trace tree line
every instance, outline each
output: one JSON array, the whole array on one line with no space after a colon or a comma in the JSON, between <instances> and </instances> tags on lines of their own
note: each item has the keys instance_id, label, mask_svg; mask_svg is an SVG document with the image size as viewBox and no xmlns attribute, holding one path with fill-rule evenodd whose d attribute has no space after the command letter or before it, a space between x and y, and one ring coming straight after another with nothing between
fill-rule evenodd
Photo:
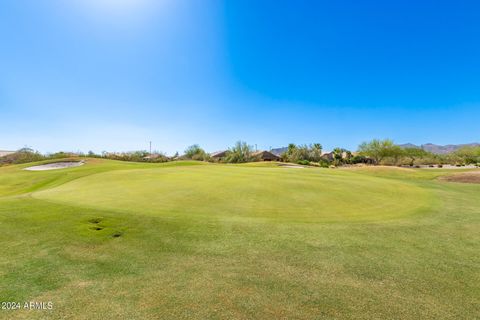
<instances>
[{"instance_id":1,"label":"tree line","mask_svg":"<svg viewBox=\"0 0 480 320\"><path fill-rule=\"evenodd\" d=\"M402 147L395 144L392 140L388 139L381 140L375 139L368 142L361 143L358 149L358 153L373 160L373 163L377 165L381 164L390 165L407 165L411 166L418 165L440 165L447 164L460 166L465 165L475 165L480 166L480 147L470 146L463 147L451 153L445 154L434 154L426 151L418 147Z\"/></svg>"},{"instance_id":2,"label":"tree line","mask_svg":"<svg viewBox=\"0 0 480 320\"><path fill-rule=\"evenodd\" d=\"M336 148L331 152L324 154L322 144L318 143L303 145L289 144L285 151L280 155L281 161L298 164L324 167L346 165L352 165L362 163L376 165L404 165L408 166L427 165L442 165L447 164L460 166L473 164L480 167L480 147L464 147L454 152L444 155L433 154L417 147L401 147L389 139L375 139L360 144L356 152L352 152L343 148ZM112 153L104 152L97 154L91 151L85 154L79 153L60 152L51 154L42 154L29 148L23 148L14 153L0 158L0 165L17 164L46 160L63 159L71 157L88 157L101 158L124 161L145 162L164 162L178 160L190 160L229 163L241 163L252 162L261 160L255 154L253 147L245 142L239 141L225 152L225 156L219 159L213 157L197 144L189 146L182 155L176 154L170 158L160 151L149 152L145 151L137 151L121 153Z\"/></svg>"}]
</instances>

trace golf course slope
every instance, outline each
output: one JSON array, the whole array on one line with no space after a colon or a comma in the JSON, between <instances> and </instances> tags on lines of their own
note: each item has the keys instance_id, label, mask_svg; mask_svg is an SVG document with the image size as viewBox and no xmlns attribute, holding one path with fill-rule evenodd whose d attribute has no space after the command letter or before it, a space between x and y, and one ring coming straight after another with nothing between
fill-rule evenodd
<instances>
[{"instance_id":1,"label":"golf course slope","mask_svg":"<svg viewBox=\"0 0 480 320\"><path fill-rule=\"evenodd\" d=\"M0 318L11 319L361 319L475 319L480 313L480 185L450 182L444 178L451 174L448 170L431 170L373 167L352 169L292 168L269 164L226 165L197 162L171 162L163 164L132 163L86 158L84 166L48 171L25 171L30 165L0 167L0 240L3 245L0 257L0 301L24 302L28 301L53 302L53 310L0 310Z\"/></svg>"}]
</instances>

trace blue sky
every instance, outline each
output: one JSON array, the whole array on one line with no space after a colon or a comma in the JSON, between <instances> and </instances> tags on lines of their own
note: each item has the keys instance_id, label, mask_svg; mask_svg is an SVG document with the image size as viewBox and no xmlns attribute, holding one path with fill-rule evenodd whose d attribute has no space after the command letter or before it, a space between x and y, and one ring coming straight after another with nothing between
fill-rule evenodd
<instances>
[{"instance_id":1,"label":"blue sky","mask_svg":"<svg viewBox=\"0 0 480 320\"><path fill-rule=\"evenodd\" d=\"M209 151L224 149L240 139L260 148L278 147L293 143L321 142L326 150L338 146L353 149L362 141L374 138L391 138L398 142L449 144L480 141L480 3L473 1L275 1L231 0L2 0L0 7L0 149L16 149L27 145L44 152L63 150L124 151L146 149L151 139L154 148L172 154L196 142Z\"/></svg>"}]
</instances>

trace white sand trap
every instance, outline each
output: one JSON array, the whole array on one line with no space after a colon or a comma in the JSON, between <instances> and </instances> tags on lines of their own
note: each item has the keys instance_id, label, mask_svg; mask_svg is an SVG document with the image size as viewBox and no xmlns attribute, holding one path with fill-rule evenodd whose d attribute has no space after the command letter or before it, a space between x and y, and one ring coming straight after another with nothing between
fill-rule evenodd
<instances>
[{"instance_id":1,"label":"white sand trap","mask_svg":"<svg viewBox=\"0 0 480 320\"><path fill-rule=\"evenodd\" d=\"M302 169L306 168L304 166L289 164L282 164L278 166L285 168L291 168Z\"/></svg>"},{"instance_id":2,"label":"white sand trap","mask_svg":"<svg viewBox=\"0 0 480 320\"><path fill-rule=\"evenodd\" d=\"M82 161L72 161L68 162L60 162L52 163L25 168L24 170L34 171L38 171L53 170L69 168L73 167L77 167L82 165L85 163Z\"/></svg>"}]
</instances>

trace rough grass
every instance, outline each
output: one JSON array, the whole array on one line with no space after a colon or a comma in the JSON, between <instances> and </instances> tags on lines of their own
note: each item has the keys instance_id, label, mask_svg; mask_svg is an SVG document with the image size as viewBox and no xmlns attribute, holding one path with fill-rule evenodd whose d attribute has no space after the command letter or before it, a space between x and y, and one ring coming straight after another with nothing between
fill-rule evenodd
<instances>
[{"instance_id":1,"label":"rough grass","mask_svg":"<svg viewBox=\"0 0 480 320\"><path fill-rule=\"evenodd\" d=\"M0 261L0 301L54 301L53 311L0 311L0 317L11 319L155 319L164 318L187 319L271 319L475 319L480 313L480 257L480 185L447 183L436 180L436 176L448 173L414 170L400 173L395 169L341 170L212 165L192 166L191 162L148 165L90 159L84 167L48 172L26 172L17 167L0 168L0 240L3 245Z\"/></svg>"},{"instance_id":2,"label":"rough grass","mask_svg":"<svg viewBox=\"0 0 480 320\"><path fill-rule=\"evenodd\" d=\"M473 183L480 184L480 171L475 171L477 172L467 172L449 175L443 177L441 178L445 181L453 182L466 183Z\"/></svg>"}]
</instances>

